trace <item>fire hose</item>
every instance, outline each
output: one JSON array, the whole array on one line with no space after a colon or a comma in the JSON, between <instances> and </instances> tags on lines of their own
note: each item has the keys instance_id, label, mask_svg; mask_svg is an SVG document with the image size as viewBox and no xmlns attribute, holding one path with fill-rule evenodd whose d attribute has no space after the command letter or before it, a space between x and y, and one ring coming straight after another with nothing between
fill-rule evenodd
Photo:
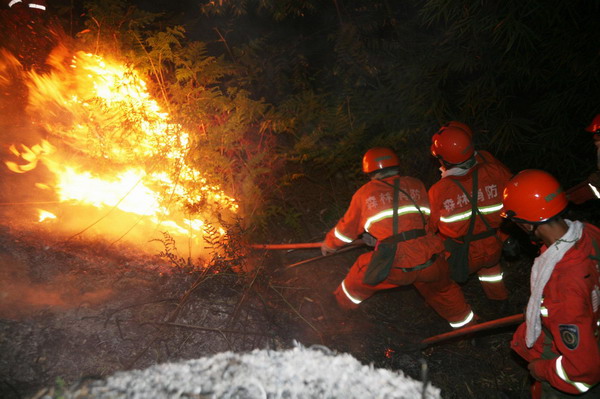
<instances>
[{"instance_id":1,"label":"fire hose","mask_svg":"<svg viewBox=\"0 0 600 399\"><path fill-rule=\"evenodd\" d=\"M334 252L327 255L318 256L313 258L308 259L292 264L286 266L286 270L287 269L299 266L305 264L317 261L322 259L327 258L348 252L355 249L364 247L365 246L362 242L354 244L350 244L346 246L341 248Z\"/></svg>"},{"instance_id":2,"label":"fire hose","mask_svg":"<svg viewBox=\"0 0 600 399\"><path fill-rule=\"evenodd\" d=\"M302 249L321 248L322 242L317 242L313 243L306 243L274 244L251 244L250 247L252 248L272 250L281 250L298 249Z\"/></svg>"},{"instance_id":3,"label":"fire hose","mask_svg":"<svg viewBox=\"0 0 600 399\"><path fill-rule=\"evenodd\" d=\"M444 341L457 337L485 330L507 326L520 323L524 320L524 313L514 315L481 323L442 334L436 335L428 338L421 341L421 345L425 346Z\"/></svg>"},{"instance_id":4,"label":"fire hose","mask_svg":"<svg viewBox=\"0 0 600 399\"><path fill-rule=\"evenodd\" d=\"M334 252L327 255L324 255L311 258L286 266L286 268L291 268L334 256L360 248L364 247L365 243L360 239L359 239L345 246L340 248ZM251 244L250 247L259 249L276 250L304 249L321 248L322 242L318 242L316 243L269 244Z\"/></svg>"}]
</instances>

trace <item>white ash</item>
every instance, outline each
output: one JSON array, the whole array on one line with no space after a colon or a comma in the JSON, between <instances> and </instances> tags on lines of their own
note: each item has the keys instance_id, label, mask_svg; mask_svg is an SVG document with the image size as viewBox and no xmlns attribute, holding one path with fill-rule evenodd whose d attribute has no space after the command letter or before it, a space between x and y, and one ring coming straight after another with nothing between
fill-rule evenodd
<instances>
[{"instance_id":1,"label":"white ash","mask_svg":"<svg viewBox=\"0 0 600 399\"><path fill-rule=\"evenodd\" d=\"M423 394L423 383L407 376L402 372L375 368L371 365L364 365L349 354L339 354L322 347L308 349L299 345L290 350L257 350L247 353L224 352L213 356L180 362L157 365L145 369L117 373L103 380L92 382L65 396L72 398L122 399L173 398L265 399L352 398L411 398L441 398L439 389L428 384Z\"/></svg>"}]
</instances>

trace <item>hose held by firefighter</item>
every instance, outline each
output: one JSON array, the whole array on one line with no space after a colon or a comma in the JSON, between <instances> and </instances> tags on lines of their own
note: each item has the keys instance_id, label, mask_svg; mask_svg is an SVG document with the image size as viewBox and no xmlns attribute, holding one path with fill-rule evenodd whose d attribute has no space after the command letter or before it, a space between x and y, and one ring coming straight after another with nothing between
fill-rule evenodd
<instances>
[{"instance_id":1,"label":"hose held by firefighter","mask_svg":"<svg viewBox=\"0 0 600 399\"><path fill-rule=\"evenodd\" d=\"M438 232L444 241L453 280L459 283L465 283L470 275L476 273L486 295L489 299L506 302L509 296L503 280L503 271L500 263L504 239L508 237L499 228L502 222L500 215L502 204L502 191L511 174L508 168L486 151L476 151L473 144L471 129L463 123L451 122L441 128L432 137L431 152L440 162L441 179L433 184L428 193L431 210L430 226L432 230Z\"/></svg>"}]
</instances>

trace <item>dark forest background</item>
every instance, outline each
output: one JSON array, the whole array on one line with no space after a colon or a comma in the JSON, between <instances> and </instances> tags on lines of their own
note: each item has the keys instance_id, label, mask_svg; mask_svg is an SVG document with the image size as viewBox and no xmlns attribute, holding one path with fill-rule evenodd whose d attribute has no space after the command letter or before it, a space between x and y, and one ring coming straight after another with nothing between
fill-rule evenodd
<instances>
[{"instance_id":1,"label":"dark forest background","mask_svg":"<svg viewBox=\"0 0 600 399\"><path fill-rule=\"evenodd\" d=\"M460 120L472 126L477 147L491 151L515 172L525 168L542 168L556 175L566 187L581 181L595 168L595 149L585 127L600 109L596 98L600 81L600 3L587 0L474 0L297 0L129 1L109 0L81 2L63 0L49 2L49 15L60 23L72 48L112 56L131 64L146 75L157 98L175 119L195 135L190 159L242 203L249 233L259 239L267 238L275 225L299 239L316 239L335 223L349 202L350 195L366 178L359 173L362 154L372 146L389 146L398 152L405 174L421 178L428 186L438 178L437 164L429 154L430 137L445 121ZM322 224L322 232L303 228L307 216Z\"/></svg>"}]
</instances>

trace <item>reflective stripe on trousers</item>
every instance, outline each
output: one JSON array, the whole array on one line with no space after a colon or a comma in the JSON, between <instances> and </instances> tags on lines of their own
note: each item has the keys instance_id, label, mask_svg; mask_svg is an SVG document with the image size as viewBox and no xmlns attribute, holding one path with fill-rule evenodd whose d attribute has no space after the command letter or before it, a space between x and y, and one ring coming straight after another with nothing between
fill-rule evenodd
<instances>
[{"instance_id":1,"label":"reflective stripe on trousers","mask_svg":"<svg viewBox=\"0 0 600 399\"><path fill-rule=\"evenodd\" d=\"M347 289L345 285L345 280L343 280L341 284L342 289L344 293L349 300L355 304L359 305L362 301L362 300L355 297L350 294Z\"/></svg>"},{"instance_id":2,"label":"reflective stripe on trousers","mask_svg":"<svg viewBox=\"0 0 600 399\"><path fill-rule=\"evenodd\" d=\"M466 325L474 319L474 315L473 311L470 311L469 315L464 319L462 321L456 322L449 322L450 326L455 329L460 328Z\"/></svg>"},{"instance_id":3,"label":"reflective stripe on trousers","mask_svg":"<svg viewBox=\"0 0 600 399\"><path fill-rule=\"evenodd\" d=\"M478 277L479 281L484 282L490 282L492 283L497 282L501 282L503 279L503 274L502 272L498 274L488 275L479 275Z\"/></svg>"}]
</instances>

